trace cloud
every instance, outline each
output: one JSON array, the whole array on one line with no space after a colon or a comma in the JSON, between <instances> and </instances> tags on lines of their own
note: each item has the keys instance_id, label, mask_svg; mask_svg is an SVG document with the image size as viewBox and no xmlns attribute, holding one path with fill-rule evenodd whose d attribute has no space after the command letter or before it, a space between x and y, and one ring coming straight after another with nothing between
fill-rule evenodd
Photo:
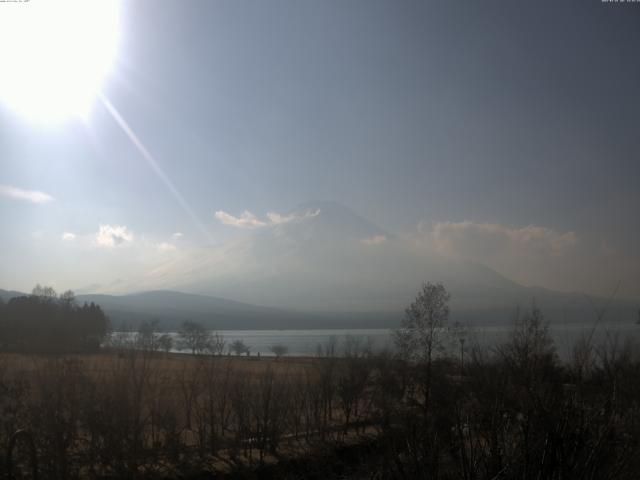
<instances>
[{"instance_id":1,"label":"cloud","mask_svg":"<svg viewBox=\"0 0 640 480\"><path fill-rule=\"evenodd\" d=\"M95 244L100 247L110 248L122 245L133 241L133 233L124 226L114 225L100 225L98 233L95 236Z\"/></svg>"},{"instance_id":2,"label":"cloud","mask_svg":"<svg viewBox=\"0 0 640 480\"><path fill-rule=\"evenodd\" d=\"M174 245L170 243L166 242L162 242L156 245L158 251L162 252L166 252L175 251L177 247Z\"/></svg>"},{"instance_id":3,"label":"cloud","mask_svg":"<svg viewBox=\"0 0 640 480\"><path fill-rule=\"evenodd\" d=\"M225 225L238 228L253 228L272 227L278 225L283 225L286 223L297 222L320 215L320 208L313 211L309 210L303 213L292 213L285 215L275 212L267 212L267 220L261 220L248 210L245 210L238 218L226 212L219 210L215 213L215 217Z\"/></svg>"},{"instance_id":4,"label":"cloud","mask_svg":"<svg viewBox=\"0 0 640 480\"><path fill-rule=\"evenodd\" d=\"M531 225L519 227L508 226L496 223L487 223L468 221L455 222L445 221L436 223L419 225L420 236L415 238L415 246L425 253L456 260L470 261L487 266L513 281L530 286L543 286L550 289L580 291L602 291L602 286L609 287L609 279L603 281L606 271L620 273L620 278L629 277L619 268L613 269L602 263L605 258L601 250L601 240L586 233L579 235L573 231L564 231L544 226ZM595 286L601 281L603 285ZM609 258L609 264L614 260Z\"/></svg>"},{"instance_id":5,"label":"cloud","mask_svg":"<svg viewBox=\"0 0 640 480\"><path fill-rule=\"evenodd\" d=\"M176 239L176 240L181 238L183 237L183 233L179 232L176 232L172 234L172 238Z\"/></svg>"},{"instance_id":6,"label":"cloud","mask_svg":"<svg viewBox=\"0 0 640 480\"><path fill-rule=\"evenodd\" d=\"M259 220L254 214L247 210L245 210L238 218L226 212L220 210L215 212L215 218L222 222L223 224L239 228L253 229L263 227L267 225L265 222Z\"/></svg>"},{"instance_id":7,"label":"cloud","mask_svg":"<svg viewBox=\"0 0 640 480\"><path fill-rule=\"evenodd\" d=\"M54 197L44 192L33 190L26 190L11 186L5 185L0 185L0 195L17 200L25 201L36 204L45 204L54 201Z\"/></svg>"},{"instance_id":8,"label":"cloud","mask_svg":"<svg viewBox=\"0 0 640 480\"><path fill-rule=\"evenodd\" d=\"M253 229L279 225L314 217L320 214L320 209L313 211L309 211L302 213L296 213L285 215L275 212L267 212L267 221L258 219L254 214L246 210L238 217L232 215L223 211L216 211L214 217L226 225L238 228Z\"/></svg>"},{"instance_id":9,"label":"cloud","mask_svg":"<svg viewBox=\"0 0 640 480\"><path fill-rule=\"evenodd\" d=\"M275 212L268 212L267 217L272 225L278 225L296 221L299 221L314 217L320 214L320 209L313 211L307 211L303 213L294 213L287 215L280 214Z\"/></svg>"},{"instance_id":10,"label":"cloud","mask_svg":"<svg viewBox=\"0 0 640 480\"><path fill-rule=\"evenodd\" d=\"M379 245L384 243L387 241L387 237L384 235L375 235L375 236L367 238L362 239L361 242L366 245L372 246L375 245Z\"/></svg>"},{"instance_id":11,"label":"cloud","mask_svg":"<svg viewBox=\"0 0 640 480\"><path fill-rule=\"evenodd\" d=\"M121 253L120 258L130 258L142 263L146 261L155 261L159 258L158 253L164 253L176 251L178 248L175 241L148 237L143 234L134 234L130 229L123 225L100 224L97 232L84 235L66 231L61 236L62 240L66 242L72 242L78 247L91 250L96 248L109 249L126 246L126 256L124 249ZM175 239L174 235L170 236Z\"/></svg>"},{"instance_id":12,"label":"cloud","mask_svg":"<svg viewBox=\"0 0 640 480\"><path fill-rule=\"evenodd\" d=\"M284 215L274 212L268 212L267 217L271 223L275 225L287 223L294 220L296 215L292 214L288 215Z\"/></svg>"},{"instance_id":13,"label":"cloud","mask_svg":"<svg viewBox=\"0 0 640 480\"><path fill-rule=\"evenodd\" d=\"M497 224L464 221L462 222L440 222L433 225L430 234L434 248L441 254L481 260L501 255L507 252L516 252L522 254L553 256L561 256L568 250L575 246L578 240L574 232L559 233L552 229L532 225L520 228L512 228Z\"/></svg>"}]
</instances>

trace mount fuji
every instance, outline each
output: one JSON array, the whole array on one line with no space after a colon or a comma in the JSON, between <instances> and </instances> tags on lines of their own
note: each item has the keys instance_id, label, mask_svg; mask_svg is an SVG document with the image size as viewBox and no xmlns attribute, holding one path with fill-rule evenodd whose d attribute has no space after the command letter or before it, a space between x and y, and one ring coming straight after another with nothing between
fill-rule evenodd
<instances>
[{"instance_id":1,"label":"mount fuji","mask_svg":"<svg viewBox=\"0 0 640 480\"><path fill-rule=\"evenodd\" d=\"M335 202L315 201L305 203L285 214L270 217L271 221L253 229L239 229L236 238L220 245L187 251L155 269L144 280L129 287L134 291L163 289L216 297L283 310L310 313L325 317L339 313L355 318L399 318L404 308L415 296L424 281L442 282L451 293L452 319L474 323L503 323L509 321L516 307L530 305L534 300L551 320L571 322L592 321L595 315L592 301L580 293L567 293L520 285L482 264L438 255L424 239L417 236L399 236L382 229L345 206ZM609 305L609 315L634 321L637 307L633 302L619 300Z\"/></svg>"}]
</instances>

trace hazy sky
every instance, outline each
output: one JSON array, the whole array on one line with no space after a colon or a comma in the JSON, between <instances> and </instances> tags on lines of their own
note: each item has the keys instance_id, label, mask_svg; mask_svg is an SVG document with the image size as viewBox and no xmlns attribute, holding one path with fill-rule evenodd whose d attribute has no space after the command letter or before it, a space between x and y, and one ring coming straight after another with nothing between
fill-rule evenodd
<instances>
[{"instance_id":1,"label":"hazy sky","mask_svg":"<svg viewBox=\"0 0 640 480\"><path fill-rule=\"evenodd\" d=\"M72 288L119 280L129 271L151 268L179 250L223 243L238 233L222 213L238 218L246 209L263 222L268 212L284 214L310 198L342 202L384 229L399 235L426 235L441 253L477 260L522 283L599 293L609 293L620 279L623 295L640 298L640 160L640 118L640 4L608 4L598 0L531 2L365 1L151 1L128 2L122 5L120 41L115 66L103 86L104 94L142 141L172 185L174 192L141 155L102 103L96 100L87 119L72 118L49 125L31 121L0 105L0 288L28 289L37 282Z\"/></svg>"}]
</instances>

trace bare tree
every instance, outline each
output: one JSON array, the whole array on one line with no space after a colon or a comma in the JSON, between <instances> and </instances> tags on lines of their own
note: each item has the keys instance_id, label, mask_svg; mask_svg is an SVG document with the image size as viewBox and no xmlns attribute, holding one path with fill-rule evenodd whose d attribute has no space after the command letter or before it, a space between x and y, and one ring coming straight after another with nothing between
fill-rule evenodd
<instances>
[{"instance_id":1,"label":"bare tree","mask_svg":"<svg viewBox=\"0 0 640 480\"><path fill-rule=\"evenodd\" d=\"M165 333L160 336L157 340L158 347L166 353L168 354L172 349L173 347L173 339L170 334Z\"/></svg>"},{"instance_id":2,"label":"bare tree","mask_svg":"<svg viewBox=\"0 0 640 480\"><path fill-rule=\"evenodd\" d=\"M193 355L205 352L209 349L211 342L211 333L201 324L197 322L186 320L182 324L178 333L181 345L186 349L191 351Z\"/></svg>"},{"instance_id":3,"label":"bare tree","mask_svg":"<svg viewBox=\"0 0 640 480\"><path fill-rule=\"evenodd\" d=\"M394 339L400 354L404 359L418 361L419 367L416 372L419 377L417 381L422 391L423 401L423 408L426 414L430 407L430 397L432 385L434 354L443 348L442 336L449 319L449 303L450 295L441 283L434 284L429 282L424 284L421 291L411 305L406 309L404 318L399 329L394 332Z\"/></svg>"},{"instance_id":4,"label":"bare tree","mask_svg":"<svg viewBox=\"0 0 640 480\"><path fill-rule=\"evenodd\" d=\"M108 336L107 343L109 347L119 350L131 349L135 347L135 339L131 331L116 331L118 332L113 332Z\"/></svg>"},{"instance_id":5,"label":"bare tree","mask_svg":"<svg viewBox=\"0 0 640 480\"><path fill-rule=\"evenodd\" d=\"M270 345L269 350L278 358L279 358L287 354L289 350L287 346L283 344L275 344L271 346Z\"/></svg>"},{"instance_id":6,"label":"bare tree","mask_svg":"<svg viewBox=\"0 0 640 480\"><path fill-rule=\"evenodd\" d=\"M158 342L159 336L157 333L159 320L153 320L148 322L146 321L141 324L136 334L135 341L137 348L153 352L157 351L160 347Z\"/></svg>"},{"instance_id":7,"label":"bare tree","mask_svg":"<svg viewBox=\"0 0 640 480\"><path fill-rule=\"evenodd\" d=\"M433 284L429 282L424 284L421 291L411 305L406 309L404 318L399 329L394 332L394 341L400 352L405 358L431 363L436 350L442 347L441 336L449 318L449 305L450 295L441 283Z\"/></svg>"},{"instance_id":8,"label":"bare tree","mask_svg":"<svg viewBox=\"0 0 640 480\"><path fill-rule=\"evenodd\" d=\"M212 335L209 335L207 350L210 353L214 355L221 356L223 353L226 345L226 341L223 335L216 332Z\"/></svg>"},{"instance_id":9,"label":"bare tree","mask_svg":"<svg viewBox=\"0 0 640 480\"><path fill-rule=\"evenodd\" d=\"M521 380L530 380L531 376L545 366L553 363L556 359L555 347L549 332L549 326L541 311L534 302L530 310L521 315L520 309L516 310L513 327L509 340L506 344L498 347L498 351L507 363L518 375Z\"/></svg>"},{"instance_id":10,"label":"bare tree","mask_svg":"<svg viewBox=\"0 0 640 480\"><path fill-rule=\"evenodd\" d=\"M70 290L68 290L64 292L59 296L59 301L64 304L68 306L76 305L75 304L76 301L74 292Z\"/></svg>"},{"instance_id":11,"label":"bare tree","mask_svg":"<svg viewBox=\"0 0 640 480\"><path fill-rule=\"evenodd\" d=\"M269 365L266 371L262 372L248 394L250 413L251 411L254 443L258 450L260 463L264 462L266 452L275 454L284 429L289 411L288 407L290 395L286 379L287 375L277 375Z\"/></svg>"},{"instance_id":12,"label":"bare tree","mask_svg":"<svg viewBox=\"0 0 640 480\"><path fill-rule=\"evenodd\" d=\"M244 341L242 339L238 339L234 341L233 341L230 346L230 350L236 354L238 356L249 352L249 347L245 345Z\"/></svg>"},{"instance_id":13,"label":"bare tree","mask_svg":"<svg viewBox=\"0 0 640 480\"><path fill-rule=\"evenodd\" d=\"M32 290L31 295L39 298L44 301L52 301L57 299L57 294L54 288L49 286L42 286L38 283Z\"/></svg>"},{"instance_id":14,"label":"bare tree","mask_svg":"<svg viewBox=\"0 0 640 480\"><path fill-rule=\"evenodd\" d=\"M320 358L330 358L335 356L338 342L337 336L333 335L329 337L328 341L323 344L319 342L316 348L316 356Z\"/></svg>"}]
</instances>

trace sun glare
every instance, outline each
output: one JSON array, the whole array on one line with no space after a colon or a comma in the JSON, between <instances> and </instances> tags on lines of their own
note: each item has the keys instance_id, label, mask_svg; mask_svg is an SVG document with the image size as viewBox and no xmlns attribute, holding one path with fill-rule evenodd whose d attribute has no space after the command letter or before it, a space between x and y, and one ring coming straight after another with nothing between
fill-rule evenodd
<instances>
[{"instance_id":1,"label":"sun glare","mask_svg":"<svg viewBox=\"0 0 640 480\"><path fill-rule=\"evenodd\" d=\"M76 116L86 117L115 58L119 31L119 2L115 0L32 0L24 3L2 3L0 10L0 102L12 110L32 120L50 122Z\"/></svg>"}]
</instances>

